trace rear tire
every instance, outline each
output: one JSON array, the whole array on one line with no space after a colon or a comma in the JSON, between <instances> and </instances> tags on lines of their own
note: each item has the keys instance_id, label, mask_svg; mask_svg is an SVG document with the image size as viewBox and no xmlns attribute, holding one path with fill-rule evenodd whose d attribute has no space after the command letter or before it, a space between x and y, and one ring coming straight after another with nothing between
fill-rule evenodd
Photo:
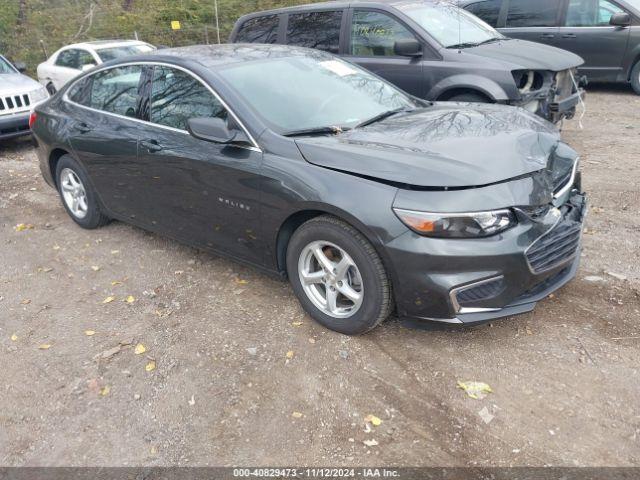
<instances>
[{"instance_id":1,"label":"rear tire","mask_svg":"<svg viewBox=\"0 0 640 480\"><path fill-rule=\"evenodd\" d=\"M633 68L631 72L631 79L630 84L631 82L632 87L636 94L640 95L640 61L638 61Z\"/></svg>"},{"instance_id":2,"label":"rear tire","mask_svg":"<svg viewBox=\"0 0 640 480\"><path fill-rule=\"evenodd\" d=\"M94 229L106 225L110 220L107 216L103 214L95 191L92 186L86 173L83 168L74 158L69 155L63 155L57 163L55 175L57 188L63 205L70 217L81 227L87 229Z\"/></svg>"},{"instance_id":3,"label":"rear tire","mask_svg":"<svg viewBox=\"0 0 640 480\"><path fill-rule=\"evenodd\" d=\"M332 216L324 215L309 220L295 231L289 243L287 251L287 272L294 291L305 311L315 320L327 328L348 335L363 334L373 329L388 317L392 311L393 305L390 283L381 260L372 245L363 235L350 225Z\"/></svg>"},{"instance_id":4,"label":"rear tire","mask_svg":"<svg viewBox=\"0 0 640 480\"><path fill-rule=\"evenodd\" d=\"M448 99L447 101L455 102L468 103L492 103L488 98L480 94L470 92L468 93L463 93L455 95Z\"/></svg>"}]
</instances>

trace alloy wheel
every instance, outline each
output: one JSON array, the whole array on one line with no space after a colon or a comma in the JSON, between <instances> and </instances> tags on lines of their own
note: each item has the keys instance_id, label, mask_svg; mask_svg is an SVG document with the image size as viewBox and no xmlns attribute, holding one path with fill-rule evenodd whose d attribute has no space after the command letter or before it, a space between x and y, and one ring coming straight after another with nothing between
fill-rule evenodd
<instances>
[{"instance_id":1,"label":"alloy wheel","mask_svg":"<svg viewBox=\"0 0 640 480\"><path fill-rule=\"evenodd\" d=\"M81 219L87 215L88 211L88 203L86 191L84 186L77 174L72 170L68 168L64 168L60 174L60 182L62 194L65 203L68 208L75 217Z\"/></svg>"},{"instance_id":2,"label":"alloy wheel","mask_svg":"<svg viewBox=\"0 0 640 480\"><path fill-rule=\"evenodd\" d=\"M361 274L356 264L346 251L333 243L325 241L314 241L302 249L298 264L298 271L301 284L305 293L314 305L325 314L334 318L349 318L356 314L362 305L364 294L364 287Z\"/></svg>"}]
</instances>

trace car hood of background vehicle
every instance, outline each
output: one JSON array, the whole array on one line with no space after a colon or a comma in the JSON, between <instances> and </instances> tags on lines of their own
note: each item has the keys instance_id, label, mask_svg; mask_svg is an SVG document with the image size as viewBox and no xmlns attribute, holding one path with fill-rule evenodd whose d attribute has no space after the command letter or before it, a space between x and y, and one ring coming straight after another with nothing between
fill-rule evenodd
<instances>
[{"instance_id":1,"label":"car hood of background vehicle","mask_svg":"<svg viewBox=\"0 0 640 480\"><path fill-rule=\"evenodd\" d=\"M486 44L475 47L462 49L463 54L478 56L499 61L512 70L521 69L560 71L580 66L585 62L581 57L565 50L539 43L516 39L510 39Z\"/></svg>"},{"instance_id":2,"label":"car hood of background vehicle","mask_svg":"<svg viewBox=\"0 0 640 480\"><path fill-rule=\"evenodd\" d=\"M497 105L447 103L443 102L408 114L400 114L369 126L348 131L338 135L298 138L296 142L304 158L312 164L362 176L419 187L471 187L497 183L544 169L561 136L553 125L521 109Z\"/></svg>"},{"instance_id":3,"label":"car hood of background vehicle","mask_svg":"<svg viewBox=\"0 0 640 480\"><path fill-rule=\"evenodd\" d=\"M26 93L32 91L41 87L41 85L36 81L24 75L16 73L11 73L9 74L0 74L0 94L1 96Z\"/></svg>"}]
</instances>

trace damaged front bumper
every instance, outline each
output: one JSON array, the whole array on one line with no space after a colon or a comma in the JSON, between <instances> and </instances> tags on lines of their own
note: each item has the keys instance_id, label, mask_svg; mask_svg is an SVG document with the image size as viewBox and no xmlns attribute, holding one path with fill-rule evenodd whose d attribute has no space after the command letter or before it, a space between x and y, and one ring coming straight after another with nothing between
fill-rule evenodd
<instances>
[{"instance_id":1,"label":"damaged front bumper","mask_svg":"<svg viewBox=\"0 0 640 480\"><path fill-rule=\"evenodd\" d=\"M413 238L413 252L402 252L403 283L397 296L398 315L404 319L470 325L528 312L534 309L537 303L573 279L579 267L583 225L587 205L585 195L574 189L560 207L550 209L543 220L532 220L520 211L522 222L510 231L492 238L465 240ZM409 245L409 239L398 238L389 248L397 253Z\"/></svg>"}]
</instances>

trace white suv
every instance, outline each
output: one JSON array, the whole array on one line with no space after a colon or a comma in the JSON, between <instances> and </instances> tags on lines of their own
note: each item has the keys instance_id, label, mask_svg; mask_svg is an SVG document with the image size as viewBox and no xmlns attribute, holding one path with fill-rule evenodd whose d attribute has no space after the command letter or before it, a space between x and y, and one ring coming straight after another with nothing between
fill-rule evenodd
<instances>
[{"instance_id":1,"label":"white suv","mask_svg":"<svg viewBox=\"0 0 640 480\"><path fill-rule=\"evenodd\" d=\"M66 46L57 51L47 60L37 67L38 79L52 95L70 80L86 70L105 62L126 56L146 53L156 48L151 45L142 41L128 40L123 41L113 40L105 40L74 44Z\"/></svg>"},{"instance_id":2,"label":"white suv","mask_svg":"<svg viewBox=\"0 0 640 480\"><path fill-rule=\"evenodd\" d=\"M30 112L35 106L50 97L45 88L37 82L21 73L24 69L24 65L16 64L18 69L0 54L0 141L11 138L30 134L29 123Z\"/></svg>"}]
</instances>

